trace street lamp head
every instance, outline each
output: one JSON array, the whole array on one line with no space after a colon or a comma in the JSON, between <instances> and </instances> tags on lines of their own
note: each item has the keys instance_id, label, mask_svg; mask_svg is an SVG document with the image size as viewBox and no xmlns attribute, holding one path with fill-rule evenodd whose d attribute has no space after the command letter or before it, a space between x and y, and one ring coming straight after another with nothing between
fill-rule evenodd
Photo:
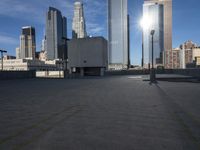
<instances>
[{"instance_id":1,"label":"street lamp head","mask_svg":"<svg viewBox=\"0 0 200 150\"><path fill-rule=\"evenodd\" d=\"M151 35L154 35L155 34L155 30L151 30Z\"/></svg>"},{"instance_id":2,"label":"street lamp head","mask_svg":"<svg viewBox=\"0 0 200 150\"><path fill-rule=\"evenodd\" d=\"M8 52L4 50L0 50L0 52L5 53L6 53Z\"/></svg>"}]
</instances>

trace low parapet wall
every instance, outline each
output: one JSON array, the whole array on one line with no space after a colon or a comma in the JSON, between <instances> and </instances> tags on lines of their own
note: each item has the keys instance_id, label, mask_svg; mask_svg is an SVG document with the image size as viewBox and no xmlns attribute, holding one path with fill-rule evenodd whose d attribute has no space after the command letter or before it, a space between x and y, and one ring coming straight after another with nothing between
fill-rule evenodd
<instances>
[{"instance_id":1,"label":"low parapet wall","mask_svg":"<svg viewBox=\"0 0 200 150\"><path fill-rule=\"evenodd\" d=\"M178 74L183 75L196 77L200 78L200 69L166 69L164 70L156 70L156 73L159 74ZM149 74L149 70L123 70L121 71L106 71L105 74L106 75L108 76L113 75L113 76L118 75L144 75Z\"/></svg>"},{"instance_id":2,"label":"low parapet wall","mask_svg":"<svg viewBox=\"0 0 200 150\"><path fill-rule=\"evenodd\" d=\"M0 80L4 80L15 79L20 79L35 78L36 76L36 72L34 71L0 71Z\"/></svg>"},{"instance_id":3,"label":"low parapet wall","mask_svg":"<svg viewBox=\"0 0 200 150\"><path fill-rule=\"evenodd\" d=\"M172 72L174 74L178 74L183 75L196 77L200 78L200 69L174 69L169 72Z\"/></svg>"},{"instance_id":4,"label":"low parapet wall","mask_svg":"<svg viewBox=\"0 0 200 150\"><path fill-rule=\"evenodd\" d=\"M105 74L107 76L111 76L109 75L113 76L112 75L114 76L119 75L142 75L149 74L149 70L117 70L115 71L106 71Z\"/></svg>"}]
</instances>

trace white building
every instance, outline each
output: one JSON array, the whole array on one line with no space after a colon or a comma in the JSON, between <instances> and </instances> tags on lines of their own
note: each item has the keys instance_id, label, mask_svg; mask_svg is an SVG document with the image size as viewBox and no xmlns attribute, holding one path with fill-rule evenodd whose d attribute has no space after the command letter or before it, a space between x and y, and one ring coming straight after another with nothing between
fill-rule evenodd
<instances>
[{"instance_id":1,"label":"white building","mask_svg":"<svg viewBox=\"0 0 200 150\"><path fill-rule=\"evenodd\" d=\"M18 46L16 49L16 59L20 59L20 48Z\"/></svg>"},{"instance_id":2,"label":"white building","mask_svg":"<svg viewBox=\"0 0 200 150\"><path fill-rule=\"evenodd\" d=\"M62 69L61 63L60 63L57 61L56 60L52 61L45 61L47 62L43 61L37 60L19 59L14 59L10 60L4 60L3 62L3 66L4 70L11 71L21 71L38 70L58 70ZM1 66L1 61L0 64Z\"/></svg>"},{"instance_id":3,"label":"white building","mask_svg":"<svg viewBox=\"0 0 200 150\"><path fill-rule=\"evenodd\" d=\"M84 15L83 4L80 2L75 2L74 5L74 15L72 25L72 37L75 38L83 38L87 37L86 28Z\"/></svg>"}]
</instances>

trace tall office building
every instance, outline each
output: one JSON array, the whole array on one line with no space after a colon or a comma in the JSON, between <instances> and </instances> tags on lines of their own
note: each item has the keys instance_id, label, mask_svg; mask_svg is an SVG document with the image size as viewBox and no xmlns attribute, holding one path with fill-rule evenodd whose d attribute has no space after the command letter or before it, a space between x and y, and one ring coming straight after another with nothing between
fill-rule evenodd
<instances>
[{"instance_id":1,"label":"tall office building","mask_svg":"<svg viewBox=\"0 0 200 150\"><path fill-rule=\"evenodd\" d=\"M46 15L46 43L47 59L50 60L58 59L62 59L64 55L66 50L64 48L65 42L66 44L65 40L67 37L67 31L66 33L67 28L66 23L66 19L61 13L58 9L51 7L49 7L49 9Z\"/></svg>"},{"instance_id":2,"label":"tall office building","mask_svg":"<svg viewBox=\"0 0 200 150\"><path fill-rule=\"evenodd\" d=\"M162 4L154 3L145 3L143 6L143 19L144 17L143 39L144 56L143 63L145 68L149 68L152 61L152 38L151 31L154 30L155 30L155 32L153 36L154 54L154 63L155 65L159 65L162 64L162 56L164 48L164 8ZM149 28L145 28L145 21L149 21L150 23L150 20L153 20Z\"/></svg>"},{"instance_id":3,"label":"tall office building","mask_svg":"<svg viewBox=\"0 0 200 150\"><path fill-rule=\"evenodd\" d=\"M164 50L172 50L172 0L144 0L144 4L156 4L154 3L162 4L164 7Z\"/></svg>"},{"instance_id":4,"label":"tall office building","mask_svg":"<svg viewBox=\"0 0 200 150\"><path fill-rule=\"evenodd\" d=\"M84 14L83 4L80 2L75 2L74 5L74 16L72 26L72 37L75 38L83 38L87 37L86 28Z\"/></svg>"},{"instance_id":5,"label":"tall office building","mask_svg":"<svg viewBox=\"0 0 200 150\"><path fill-rule=\"evenodd\" d=\"M36 46L35 33L35 28L31 27L32 26L28 26L26 27L22 27L22 31L20 37L20 49L18 49L19 51L18 50L18 55L20 59L30 58L31 59L35 59Z\"/></svg>"},{"instance_id":6,"label":"tall office building","mask_svg":"<svg viewBox=\"0 0 200 150\"><path fill-rule=\"evenodd\" d=\"M127 0L108 0L108 40L109 38L108 47L108 53L109 69L113 70L117 70L126 69L128 68L128 26L127 14L128 16Z\"/></svg>"}]
</instances>

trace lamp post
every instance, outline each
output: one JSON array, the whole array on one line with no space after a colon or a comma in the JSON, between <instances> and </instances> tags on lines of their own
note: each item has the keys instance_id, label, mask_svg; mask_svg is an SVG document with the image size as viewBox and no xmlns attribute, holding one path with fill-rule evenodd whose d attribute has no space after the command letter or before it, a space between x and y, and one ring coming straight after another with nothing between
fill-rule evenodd
<instances>
[{"instance_id":1,"label":"lamp post","mask_svg":"<svg viewBox=\"0 0 200 150\"><path fill-rule=\"evenodd\" d=\"M145 39L144 34L149 31L150 28L152 28L153 21L152 17L148 14L144 14L140 21L140 25L142 29L142 65L143 69L145 64L143 63L145 62L144 57L144 48L145 46L144 43L145 45L144 40Z\"/></svg>"},{"instance_id":2,"label":"lamp post","mask_svg":"<svg viewBox=\"0 0 200 150\"><path fill-rule=\"evenodd\" d=\"M69 74L68 65L68 50L67 41L69 41L69 39L65 37L62 37L62 38L64 41L64 46L63 50L64 48L63 53L63 66L64 74L64 78L66 78L66 74Z\"/></svg>"},{"instance_id":3,"label":"lamp post","mask_svg":"<svg viewBox=\"0 0 200 150\"><path fill-rule=\"evenodd\" d=\"M67 41L70 40L65 37L62 37L63 41L64 39L63 53L63 62L64 66L63 67L66 72L68 65L67 67L68 60L67 62L68 58L68 54L67 47Z\"/></svg>"},{"instance_id":4,"label":"lamp post","mask_svg":"<svg viewBox=\"0 0 200 150\"><path fill-rule=\"evenodd\" d=\"M152 39L152 65L151 63L152 67L150 67L150 63L149 61L150 77L150 82L152 83L156 82L156 73L154 67L154 38L155 30L153 28L153 23L154 25L153 21L152 16L148 14L144 14L142 20L141 18L140 24L143 30L142 39L142 50L143 60L142 60L144 63L144 45L145 47L144 43L145 45L144 40L144 32L147 33L149 33L150 30L150 34ZM143 63L142 65L144 65Z\"/></svg>"},{"instance_id":5,"label":"lamp post","mask_svg":"<svg viewBox=\"0 0 200 150\"><path fill-rule=\"evenodd\" d=\"M1 54L1 59L2 63L1 61L2 68L2 72L3 70L3 53L7 53L8 52L4 50L0 50Z\"/></svg>"},{"instance_id":6,"label":"lamp post","mask_svg":"<svg viewBox=\"0 0 200 150\"><path fill-rule=\"evenodd\" d=\"M150 71L150 79L151 83L156 82L156 75L154 67L154 38L155 30L151 30L150 35L151 33L152 39L152 67Z\"/></svg>"},{"instance_id":7,"label":"lamp post","mask_svg":"<svg viewBox=\"0 0 200 150\"><path fill-rule=\"evenodd\" d=\"M142 29L142 60L141 65L142 63L142 68L144 68L144 31Z\"/></svg>"}]
</instances>

